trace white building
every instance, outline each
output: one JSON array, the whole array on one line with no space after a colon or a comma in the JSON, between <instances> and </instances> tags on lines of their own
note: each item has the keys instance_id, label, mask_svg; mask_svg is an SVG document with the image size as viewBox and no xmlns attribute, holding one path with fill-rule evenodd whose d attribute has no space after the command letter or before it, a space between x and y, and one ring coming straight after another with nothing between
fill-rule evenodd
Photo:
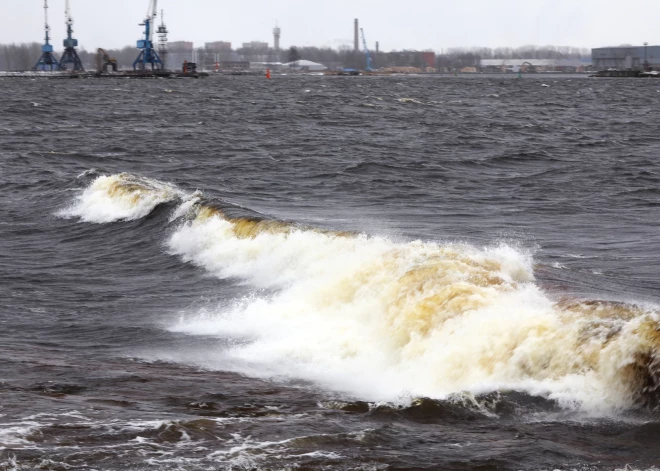
<instances>
[{"instance_id":1,"label":"white building","mask_svg":"<svg viewBox=\"0 0 660 471\"><path fill-rule=\"evenodd\" d=\"M283 68L287 68L293 70L299 71L303 71L318 72L327 70L327 67L322 64L306 60L300 60L284 64L283 63Z\"/></svg>"},{"instance_id":2,"label":"white building","mask_svg":"<svg viewBox=\"0 0 660 471\"><path fill-rule=\"evenodd\" d=\"M486 59L481 61L480 66L482 71L513 72L517 72L521 70L533 70L541 72L582 72L591 65L591 61L585 61L578 59Z\"/></svg>"}]
</instances>

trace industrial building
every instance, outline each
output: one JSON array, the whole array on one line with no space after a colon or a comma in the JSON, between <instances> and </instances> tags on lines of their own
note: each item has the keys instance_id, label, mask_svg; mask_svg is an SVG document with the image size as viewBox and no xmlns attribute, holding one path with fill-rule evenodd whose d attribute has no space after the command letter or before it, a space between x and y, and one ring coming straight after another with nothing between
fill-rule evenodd
<instances>
[{"instance_id":1,"label":"industrial building","mask_svg":"<svg viewBox=\"0 0 660 471\"><path fill-rule=\"evenodd\" d=\"M256 41L252 41L250 42L241 44L243 49L262 50L268 50L270 45L266 42Z\"/></svg>"},{"instance_id":2,"label":"industrial building","mask_svg":"<svg viewBox=\"0 0 660 471\"><path fill-rule=\"evenodd\" d=\"M607 70L611 69L622 70L660 70L660 46L641 45L643 46L629 46L598 48L592 49L592 59L595 70Z\"/></svg>"},{"instance_id":3,"label":"industrial building","mask_svg":"<svg viewBox=\"0 0 660 471\"><path fill-rule=\"evenodd\" d=\"M374 55L374 60L377 69L383 69L384 71L395 72L414 73L435 72L436 68L436 53L432 51L415 51L408 50L404 51L394 51L386 53L380 52Z\"/></svg>"},{"instance_id":4,"label":"industrial building","mask_svg":"<svg viewBox=\"0 0 660 471\"><path fill-rule=\"evenodd\" d=\"M180 68L185 61L190 62L195 62L194 57L194 48L192 42L184 41L172 41L168 42L167 61L167 67L171 69Z\"/></svg>"},{"instance_id":5,"label":"industrial building","mask_svg":"<svg viewBox=\"0 0 660 471\"><path fill-rule=\"evenodd\" d=\"M322 64L307 60L299 60L289 63L283 64L283 67L292 70L296 71L311 72L319 72L327 70L326 66Z\"/></svg>"},{"instance_id":6,"label":"industrial building","mask_svg":"<svg viewBox=\"0 0 660 471\"><path fill-rule=\"evenodd\" d=\"M174 52L193 52L193 42L183 41L170 41L168 44L169 51Z\"/></svg>"},{"instance_id":7,"label":"industrial building","mask_svg":"<svg viewBox=\"0 0 660 471\"><path fill-rule=\"evenodd\" d=\"M288 63L274 62L250 62L249 65L250 70L257 71L264 71L268 69L278 71L314 72L322 72L328 70L326 66L322 64L307 60L300 60Z\"/></svg>"},{"instance_id":8,"label":"industrial building","mask_svg":"<svg viewBox=\"0 0 660 471\"><path fill-rule=\"evenodd\" d=\"M423 65L427 68L435 68L436 66L436 56L435 52L429 51L425 51L421 53L421 59L423 63Z\"/></svg>"},{"instance_id":9,"label":"industrial building","mask_svg":"<svg viewBox=\"0 0 660 471\"><path fill-rule=\"evenodd\" d=\"M205 43L204 49L209 52L214 53L226 53L232 51L232 43L224 41L217 41L213 42L209 42Z\"/></svg>"},{"instance_id":10,"label":"industrial building","mask_svg":"<svg viewBox=\"0 0 660 471\"><path fill-rule=\"evenodd\" d=\"M480 62L480 70L483 72L517 72L521 71L528 72L544 72L579 73L587 71L592 65L590 61L578 59L489 59L485 60L483 58Z\"/></svg>"},{"instance_id":11,"label":"industrial building","mask_svg":"<svg viewBox=\"0 0 660 471\"><path fill-rule=\"evenodd\" d=\"M197 51L196 58L199 67L203 70L207 69L214 70L234 70L240 67L239 63L243 60L238 54L233 51L231 42L221 41L207 42L202 50Z\"/></svg>"}]
</instances>

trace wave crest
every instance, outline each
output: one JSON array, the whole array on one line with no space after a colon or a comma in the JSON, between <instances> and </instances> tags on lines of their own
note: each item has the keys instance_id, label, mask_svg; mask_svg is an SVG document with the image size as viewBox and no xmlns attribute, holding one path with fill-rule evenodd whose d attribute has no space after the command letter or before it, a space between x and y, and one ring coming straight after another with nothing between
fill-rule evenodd
<instances>
[{"instance_id":1,"label":"wave crest","mask_svg":"<svg viewBox=\"0 0 660 471\"><path fill-rule=\"evenodd\" d=\"M135 220L143 218L149 214L160 204L183 198L185 194L172 185L144 177L124 173L115 175L97 177L75 200L71 206L59 212L59 216L71 218L78 217L84 222L99 223L109 223L124 220Z\"/></svg>"}]
</instances>

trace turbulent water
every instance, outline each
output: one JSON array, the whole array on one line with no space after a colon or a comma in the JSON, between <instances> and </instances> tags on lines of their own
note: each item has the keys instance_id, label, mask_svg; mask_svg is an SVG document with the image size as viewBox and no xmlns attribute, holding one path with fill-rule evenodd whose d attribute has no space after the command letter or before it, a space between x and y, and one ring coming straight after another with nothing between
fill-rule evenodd
<instances>
[{"instance_id":1,"label":"turbulent water","mask_svg":"<svg viewBox=\"0 0 660 471\"><path fill-rule=\"evenodd\" d=\"M496 470L656 470L660 462L660 184L658 117L660 82L529 75L521 80L508 77L242 77L199 80L0 80L0 296L0 470Z\"/></svg>"}]
</instances>

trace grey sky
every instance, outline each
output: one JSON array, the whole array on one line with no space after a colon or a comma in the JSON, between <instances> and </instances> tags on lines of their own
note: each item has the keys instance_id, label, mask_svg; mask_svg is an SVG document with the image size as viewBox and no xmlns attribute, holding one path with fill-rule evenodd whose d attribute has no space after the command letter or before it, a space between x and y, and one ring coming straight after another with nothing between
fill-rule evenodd
<instances>
[{"instance_id":1,"label":"grey sky","mask_svg":"<svg viewBox=\"0 0 660 471\"><path fill-rule=\"evenodd\" d=\"M410 48L441 50L445 48L478 46L567 45L585 47L643 43L660 44L660 33L654 34L660 14L660 3L647 0L328 0L159 0L159 10L163 7L171 40L190 40L201 46L206 41L227 40L237 47L243 42L255 40L268 41L272 46L272 29L277 21L282 29L282 46L335 46L352 43L353 18L359 18L371 47L378 40L383 50ZM140 22L146 15L149 0L71 0L75 23L75 35L85 49L112 48L134 45L141 32ZM43 41L43 0L0 0L0 18L4 19L0 32L0 43ZM65 33L64 18L64 0L49 0L51 29L55 45L59 48Z\"/></svg>"}]
</instances>

